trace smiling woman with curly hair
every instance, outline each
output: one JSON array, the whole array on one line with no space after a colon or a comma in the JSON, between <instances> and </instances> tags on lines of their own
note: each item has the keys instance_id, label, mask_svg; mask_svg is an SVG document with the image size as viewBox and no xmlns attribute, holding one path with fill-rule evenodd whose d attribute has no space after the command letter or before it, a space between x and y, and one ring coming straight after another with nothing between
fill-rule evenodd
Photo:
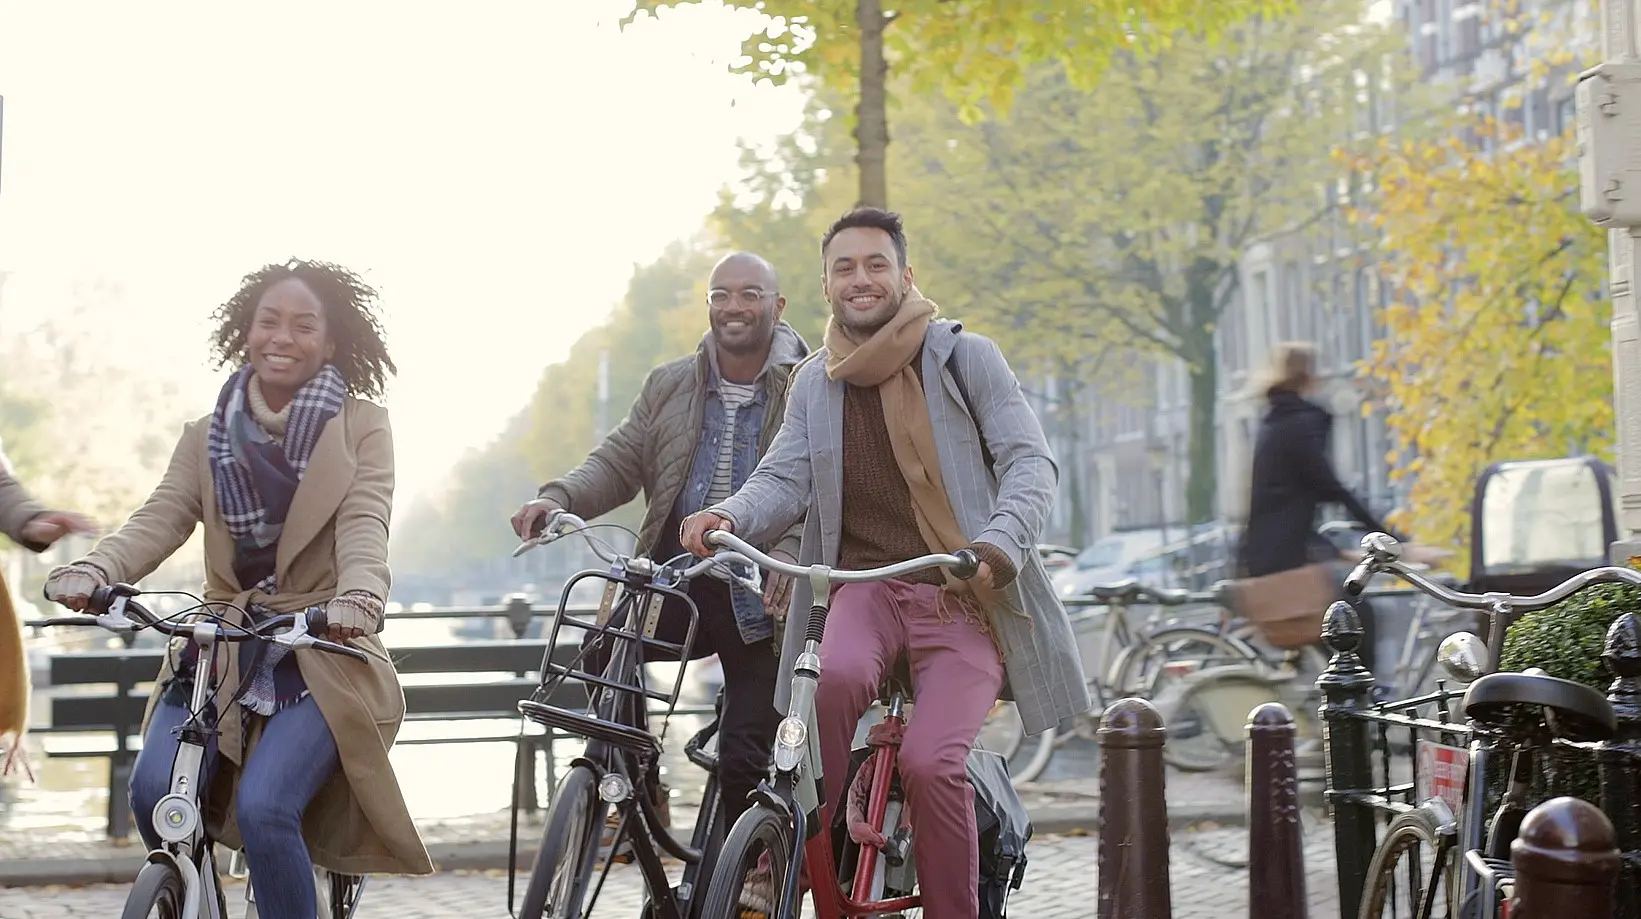
<instances>
[{"instance_id":1,"label":"smiling woman with curly hair","mask_svg":"<svg viewBox=\"0 0 1641 919\"><path fill-rule=\"evenodd\" d=\"M395 782L387 755L403 716L403 696L394 668L378 637L389 586L387 543L395 471L388 412L373 402L396 369L383 342L376 291L351 271L333 264L295 259L247 274L237 292L216 311L212 348L217 365L235 368L210 414L186 426L164 478L145 504L86 557L52 572L45 588L50 599L81 610L97 586L139 580L174 553L203 521L207 598L229 621L255 620L324 606L331 638L363 650L369 662L248 641L237 645L215 699L219 722L216 776L207 806L220 842L247 851L259 913L269 919L311 919L316 913L312 864L343 874L431 873L432 867ZM168 790L178 728L188 715L194 645L166 660L149 703L143 747L132 772L130 795L140 831L150 848L159 843L151 822L154 805Z\"/></svg>"}]
</instances>

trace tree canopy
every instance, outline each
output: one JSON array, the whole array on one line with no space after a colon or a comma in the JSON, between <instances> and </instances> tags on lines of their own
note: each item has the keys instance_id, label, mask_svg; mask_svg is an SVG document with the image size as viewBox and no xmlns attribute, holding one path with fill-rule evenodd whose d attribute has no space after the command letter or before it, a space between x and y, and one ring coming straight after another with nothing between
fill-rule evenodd
<instances>
[{"instance_id":1,"label":"tree canopy","mask_svg":"<svg viewBox=\"0 0 1641 919\"><path fill-rule=\"evenodd\" d=\"M1614 444L1605 234L1580 214L1573 132L1539 143L1525 143L1511 127L1483 121L1473 131L1485 143L1473 144L1460 135L1422 142L1387 140L1357 164L1376 179L1377 192L1354 218L1379 239L1382 276L1395 295L1379 316L1386 334L1376 342L1366 370L1400 450L1390 457L1393 478L1408 484L1408 502L1393 519L1413 529L1417 540L1456 549L1460 568L1467 563L1470 500L1476 477L1490 462L1591 453L1609 457Z\"/></svg>"}]
</instances>

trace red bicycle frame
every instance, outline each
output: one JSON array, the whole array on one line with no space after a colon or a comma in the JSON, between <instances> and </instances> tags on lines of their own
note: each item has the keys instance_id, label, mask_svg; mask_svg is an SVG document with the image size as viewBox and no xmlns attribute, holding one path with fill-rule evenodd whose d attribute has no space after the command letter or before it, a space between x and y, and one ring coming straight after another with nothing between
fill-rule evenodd
<instances>
[{"instance_id":1,"label":"red bicycle frame","mask_svg":"<svg viewBox=\"0 0 1641 919\"><path fill-rule=\"evenodd\" d=\"M833 856L831 833L824 829L805 842L805 857L817 919L850 919L920 907L920 896L916 894L885 900L871 900L871 888L881 851L870 845L860 846L851 894L846 895L841 891ZM897 693L893 697L885 720L869 732L867 743L874 751L866 817L871 828L881 836L898 758L898 751L906 723L903 697ZM823 828L832 826L832 809L830 805L822 809Z\"/></svg>"}]
</instances>

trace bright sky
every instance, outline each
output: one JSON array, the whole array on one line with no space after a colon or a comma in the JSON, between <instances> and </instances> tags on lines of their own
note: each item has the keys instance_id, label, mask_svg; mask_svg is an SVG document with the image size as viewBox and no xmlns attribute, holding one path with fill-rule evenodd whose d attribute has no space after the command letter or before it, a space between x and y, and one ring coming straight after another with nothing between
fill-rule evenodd
<instances>
[{"instance_id":1,"label":"bright sky","mask_svg":"<svg viewBox=\"0 0 1641 919\"><path fill-rule=\"evenodd\" d=\"M545 365L556 360L621 297L633 264L650 260L670 241L698 231L720 188L737 177L737 138L764 142L797 126L803 103L796 90L756 86L727 72L743 36L760 27L760 16L715 5L668 10L623 32L616 27L632 0L423 3L291 0L259 3L0 0L0 95L4 95L4 135L0 150L0 271L10 275L0 302L0 334L60 307L72 282L104 277L120 281L127 293L98 331L132 363L184 377L206 413L220 379L204 371L206 318L246 271L293 254L339 262L361 271L382 290L399 377L387 395L396 433L401 506L442 474L465 449L486 442L526 400Z\"/></svg>"}]
</instances>

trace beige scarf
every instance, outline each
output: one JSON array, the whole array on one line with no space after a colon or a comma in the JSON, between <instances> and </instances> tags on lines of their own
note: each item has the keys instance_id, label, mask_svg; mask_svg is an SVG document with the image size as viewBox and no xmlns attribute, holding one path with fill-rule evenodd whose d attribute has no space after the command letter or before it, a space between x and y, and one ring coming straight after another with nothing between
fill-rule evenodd
<instances>
[{"instance_id":1,"label":"beige scarf","mask_svg":"<svg viewBox=\"0 0 1641 919\"><path fill-rule=\"evenodd\" d=\"M915 286L909 289L896 315L862 342L833 318L829 319L824 338L827 354L825 368L829 379L878 390L896 463L909 488L918 529L931 553L950 553L971 544L958 523L943 484L934 434L922 385L912 363L920 355L929 324L939 311L937 305L924 297ZM948 591L974 598L988 611L1011 608L1005 592L957 579L947 572L945 578Z\"/></svg>"}]
</instances>

